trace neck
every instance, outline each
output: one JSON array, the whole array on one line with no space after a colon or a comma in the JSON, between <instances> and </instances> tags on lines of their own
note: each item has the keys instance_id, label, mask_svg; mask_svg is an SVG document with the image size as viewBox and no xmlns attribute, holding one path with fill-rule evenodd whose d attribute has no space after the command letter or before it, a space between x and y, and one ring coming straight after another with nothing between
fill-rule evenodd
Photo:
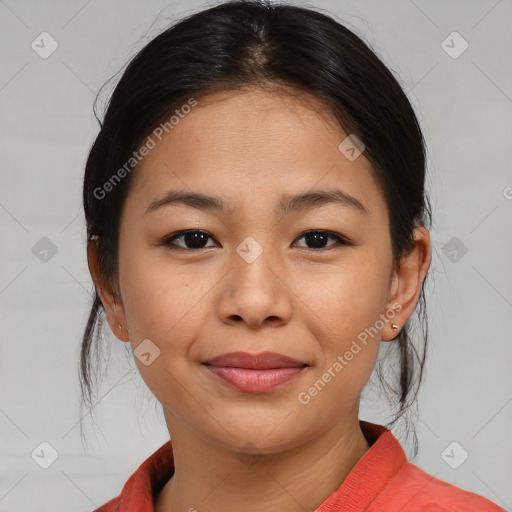
<instances>
[{"instance_id":1,"label":"neck","mask_svg":"<svg viewBox=\"0 0 512 512\"><path fill-rule=\"evenodd\" d=\"M288 450L266 455L241 455L237 452L191 434L191 430L173 424L172 437L175 473L155 499L154 512L198 511L205 510L211 512L231 512L243 510L249 512L302 512L315 509L331 494L337 490L353 468L369 449L369 445L360 428L357 415L337 424L321 436Z\"/></svg>"}]
</instances>

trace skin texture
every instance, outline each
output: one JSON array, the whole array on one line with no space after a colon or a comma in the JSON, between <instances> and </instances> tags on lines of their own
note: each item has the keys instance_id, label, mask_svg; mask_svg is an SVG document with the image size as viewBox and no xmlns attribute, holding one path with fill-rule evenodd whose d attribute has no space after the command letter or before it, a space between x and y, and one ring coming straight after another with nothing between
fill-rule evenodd
<instances>
[{"instance_id":1,"label":"skin texture","mask_svg":"<svg viewBox=\"0 0 512 512\"><path fill-rule=\"evenodd\" d=\"M337 148L347 136L314 98L275 91L250 89L205 97L141 162L123 209L120 230L118 282L109 284L102 282L94 244L88 244L89 267L105 307L107 320L115 335L135 348L147 338L160 349L160 355L149 366L134 358L143 379L161 404L174 447L175 473L155 500L155 511L294 511L313 510L338 488L369 447L358 423L359 396L375 365L380 343L397 337L390 323L402 326L415 309L431 256L429 231L424 228L416 228L417 247L402 260L399 271L393 272L387 206L364 153L351 162ZM311 365L293 379L268 393L245 393L227 387L200 362L230 351L257 353L269 350ZM299 212L276 214L273 209L282 196L336 186L360 200L369 212L368 216L349 206L330 204ZM299 402L298 394L309 389L349 348L358 335L396 304L402 308L307 405ZM143 215L149 204L174 189L218 195L231 204L232 211L203 211L189 206L169 205ZM188 249L183 238L173 240L182 250L159 244L160 240L178 231L199 229L208 233L203 249ZM301 235L310 230L329 230L349 239L353 245L342 245L329 236L320 249ZM248 235L255 239L263 252L250 264L235 251Z\"/></svg>"}]
</instances>

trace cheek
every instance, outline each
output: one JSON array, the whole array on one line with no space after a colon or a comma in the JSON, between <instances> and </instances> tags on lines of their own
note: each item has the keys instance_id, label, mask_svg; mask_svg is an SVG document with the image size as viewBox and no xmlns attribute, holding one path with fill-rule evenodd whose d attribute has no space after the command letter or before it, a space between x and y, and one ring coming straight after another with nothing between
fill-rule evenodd
<instances>
[{"instance_id":1,"label":"cheek","mask_svg":"<svg viewBox=\"0 0 512 512\"><path fill-rule=\"evenodd\" d=\"M308 327L323 348L318 370L311 377L312 394L318 393L319 400L311 396L310 410L320 417L331 414L337 414L356 400L371 374L379 352L381 323L377 323L381 315L387 282L385 263L370 251L366 252L361 251L356 257L345 260L344 264L321 273L317 272L303 286L307 294L303 300L315 314L308 316L310 323ZM324 410L321 404L332 404Z\"/></svg>"},{"instance_id":2,"label":"cheek","mask_svg":"<svg viewBox=\"0 0 512 512\"><path fill-rule=\"evenodd\" d=\"M357 263L329 270L328 275L316 275L304 289L308 291L304 301L313 315L308 313L309 324L308 328L313 334L321 347L321 358L317 360L318 365L308 382L309 387L301 390L303 392L301 404L320 422L336 418L356 403L373 370L378 354L380 343L379 329L374 327L382 311L381 290L386 285L381 273L369 270L365 260L361 257Z\"/></svg>"},{"instance_id":3,"label":"cheek","mask_svg":"<svg viewBox=\"0 0 512 512\"><path fill-rule=\"evenodd\" d=\"M302 289L301 299L308 308L315 313L318 323L323 325L323 331L336 338L345 340L349 337L356 336L361 330L374 324L382 310L387 282L385 271L373 258L367 257L361 252L358 256L346 261L342 264L323 268L317 267L306 279L301 285Z\"/></svg>"},{"instance_id":4,"label":"cheek","mask_svg":"<svg viewBox=\"0 0 512 512\"><path fill-rule=\"evenodd\" d=\"M142 340L150 338L162 351L174 353L185 350L197 336L204 322L205 310L211 300L210 292L216 283L215 272L207 272L206 265L202 269L195 267L193 272L185 265L171 265L163 250L155 259L155 249L124 254L124 259L120 264L120 278L122 285L123 297L132 346L136 347Z\"/></svg>"},{"instance_id":5,"label":"cheek","mask_svg":"<svg viewBox=\"0 0 512 512\"><path fill-rule=\"evenodd\" d=\"M184 381L188 371L186 358L188 350L198 336L202 324L208 284L197 277L155 261L141 255L137 257L125 254L126 258L120 265L120 276L131 347L134 352L133 357L142 378L148 387L160 402L165 404L171 396L174 406L187 398L180 383ZM141 351L140 347L147 346L151 357L150 364L146 364L137 355Z\"/></svg>"}]
</instances>

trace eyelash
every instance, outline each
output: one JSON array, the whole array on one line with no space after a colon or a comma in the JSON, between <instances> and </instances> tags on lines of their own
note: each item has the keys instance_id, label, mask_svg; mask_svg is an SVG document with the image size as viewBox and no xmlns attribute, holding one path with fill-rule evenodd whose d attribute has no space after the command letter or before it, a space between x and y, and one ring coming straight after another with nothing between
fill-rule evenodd
<instances>
[{"instance_id":1,"label":"eyelash","mask_svg":"<svg viewBox=\"0 0 512 512\"><path fill-rule=\"evenodd\" d=\"M188 233L202 233L208 236L209 238L214 239L212 236L205 231L196 229L194 230L187 230L179 231L171 235L164 237L159 244L167 246L171 250L192 251L197 252L202 250L211 248L213 246L194 249L185 247L181 247L174 244L173 240L180 238ZM337 243L330 246L319 248L300 247L304 249L309 249L318 252L324 251L340 245L349 246L353 244L337 233L326 230L310 230L301 234L296 240L298 240L306 235L314 233L320 233L337 239Z\"/></svg>"}]
</instances>

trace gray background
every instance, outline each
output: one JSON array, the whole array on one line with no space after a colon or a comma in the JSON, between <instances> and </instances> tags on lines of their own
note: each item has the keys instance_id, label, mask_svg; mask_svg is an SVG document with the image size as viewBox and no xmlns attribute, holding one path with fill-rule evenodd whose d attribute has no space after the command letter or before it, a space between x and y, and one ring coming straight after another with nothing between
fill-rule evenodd
<instances>
[{"instance_id":1,"label":"gray background","mask_svg":"<svg viewBox=\"0 0 512 512\"><path fill-rule=\"evenodd\" d=\"M194 1L28 1L0 0L0 37L2 52L0 79L1 138L0 209L1 244L0 307L2 333L0 365L0 512L91 510L118 494L125 481L144 459L169 438L162 415L120 343L110 332L105 340L113 346L108 375L94 409L96 425L87 414L83 422L88 445L81 443L78 408L79 388L77 372L79 348L93 286L87 267L81 188L85 159L98 128L91 109L95 92L170 21L208 4ZM428 292L431 336L426 381L420 396L418 426L420 452L413 462L432 475L492 499L507 510L512 510L512 451L508 437L512 420L511 338L512 320L511 226L512 212L512 176L510 160L512 104L512 4L511 0L453 1L327 1L309 2L339 17L371 43L384 61L399 77L420 119L429 149L429 187L434 211L433 258ZM44 60L30 45L45 30L59 43L56 51ZM362 404L361 419L381 420L383 404L368 397ZM51 450L41 442L49 442L59 456L47 470L42 468L30 457L34 450L48 458ZM456 30L470 46L459 56L463 41L448 35ZM456 470L450 467L460 461L464 450L470 455ZM53 245L55 254L40 252Z\"/></svg>"}]
</instances>

